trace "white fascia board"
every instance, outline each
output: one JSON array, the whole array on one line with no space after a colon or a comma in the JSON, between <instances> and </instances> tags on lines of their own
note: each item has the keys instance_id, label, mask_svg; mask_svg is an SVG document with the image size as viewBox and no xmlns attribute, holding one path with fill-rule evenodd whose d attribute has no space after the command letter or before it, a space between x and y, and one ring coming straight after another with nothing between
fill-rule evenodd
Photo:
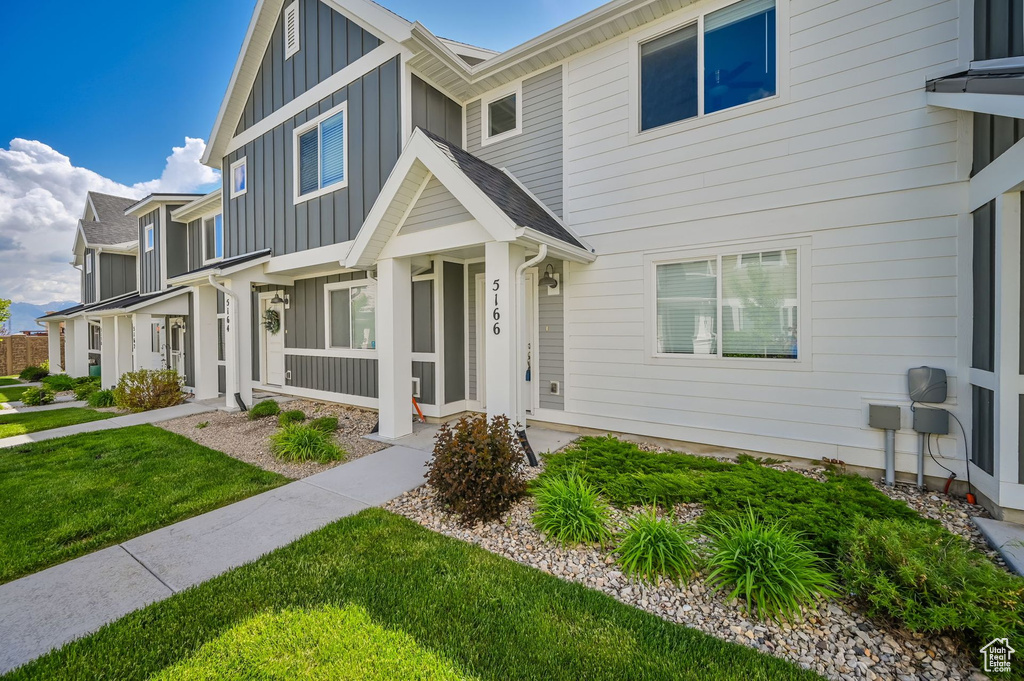
<instances>
[{"instance_id":1,"label":"white fascia board","mask_svg":"<svg viewBox=\"0 0 1024 681\"><path fill-rule=\"evenodd\" d=\"M264 271L268 273L285 273L295 270L326 265L332 265L336 269L339 261L345 260L352 248L354 241L348 241L269 258Z\"/></svg>"},{"instance_id":2,"label":"white fascia board","mask_svg":"<svg viewBox=\"0 0 1024 681\"><path fill-rule=\"evenodd\" d=\"M1018 190L1024 183L1024 139L1016 143L979 172L970 180L967 212L972 212L1004 193Z\"/></svg>"},{"instance_id":3,"label":"white fascia board","mask_svg":"<svg viewBox=\"0 0 1024 681\"><path fill-rule=\"evenodd\" d=\"M222 188L218 188L212 192L200 198L194 200L178 208L171 212L171 219L177 222L189 222L197 218L204 217L220 212Z\"/></svg>"},{"instance_id":4,"label":"white fascia board","mask_svg":"<svg viewBox=\"0 0 1024 681\"><path fill-rule=\"evenodd\" d=\"M543 244L549 246L549 255L560 259L583 263L593 263L597 258L596 254L540 232L531 228L520 228L518 234L519 238L538 244Z\"/></svg>"},{"instance_id":5,"label":"white fascia board","mask_svg":"<svg viewBox=\"0 0 1024 681\"><path fill-rule=\"evenodd\" d=\"M168 203L183 202L187 203L203 196L195 194L153 194L148 196L126 209L124 213L127 216L141 217L161 206Z\"/></svg>"},{"instance_id":6,"label":"white fascia board","mask_svg":"<svg viewBox=\"0 0 1024 681\"><path fill-rule=\"evenodd\" d=\"M467 56L485 60L497 56L500 52L450 39L438 37L438 40L454 53L461 56Z\"/></svg>"},{"instance_id":7,"label":"white fascia board","mask_svg":"<svg viewBox=\"0 0 1024 681\"><path fill-rule=\"evenodd\" d=\"M928 105L957 110L1015 118L1024 118L1024 96L1018 95L985 94L979 93L952 93L926 92L926 101Z\"/></svg>"}]
</instances>

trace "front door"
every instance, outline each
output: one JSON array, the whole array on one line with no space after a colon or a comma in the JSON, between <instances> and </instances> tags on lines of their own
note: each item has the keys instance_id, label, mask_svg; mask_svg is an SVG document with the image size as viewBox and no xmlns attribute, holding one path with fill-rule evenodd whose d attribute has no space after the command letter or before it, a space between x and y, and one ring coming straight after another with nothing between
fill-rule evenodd
<instances>
[{"instance_id":1,"label":"front door","mask_svg":"<svg viewBox=\"0 0 1024 681\"><path fill-rule=\"evenodd\" d=\"M525 272L525 312L523 340L524 346L521 350L524 354L524 359L521 365L523 369L523 407L526 413L533 414L536 404L534 395L535 391L534 386L538 385L537 369L539 356L536 337L537 295L537 275L535 271Z\"/></svg>"},{"instance_id":2,"label":"front door","mask_svg":"<svg viewBox=\"0 0 1024 681\"><path fill-rule=\"evenodd\" d=\"M168 336L168 362L169 368L175 371L187 381L189 379L185 375L185 368L186 364L185 359L185 340L186 326L183 318L169 318L167 332Z\"/></svg>"},{"instance_id":3,"label":"front door","mask_svg":"<svg viewBox=\"0 0 1024 681\"><path fill-rule=\"evenodd\" d=\"M264 352L263 373L262 378L265 385L284 386L284 340L285 336L284 321L284 303L273 303L271 297L261 299L261 317L260 321L264 340L263 345Z\"/></svg>"}]
</instances>

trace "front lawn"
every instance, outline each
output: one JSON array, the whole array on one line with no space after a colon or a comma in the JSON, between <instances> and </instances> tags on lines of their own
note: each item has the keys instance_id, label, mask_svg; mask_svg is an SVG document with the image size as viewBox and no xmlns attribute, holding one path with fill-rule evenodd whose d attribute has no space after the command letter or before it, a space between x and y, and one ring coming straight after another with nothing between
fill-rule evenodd
<instances>
[{"instance_id":1,"label":"front lawn","mask_svg":"<svg viewBox=\"0 0 1024 681\"><path fill-rule=\"evenodd\" d=\"M12 679L145 679L161 673L158 678L256 678L316 678L439 678L432 674L416 674L423 667L405 666L390 676L367 673L396 660L391 645L369 652L385 633L400 640L400 660L420 656L422 664L442 666L448 679L470 674L481 679L585 679L589 681L628 679L808 679L819 678L784 661L670 623L578 585L568 583L464 543L439 535L382 510L372 509L337 522L247 566L134 613L8 675ZM372 627L372 635L354 636L343 627L330 627L330 619L357 618L359 627ZM338 664L339 653L364 663Z\"/></svg>"},{"instance_id":2,"label":"front lawn","mask_svg":"<svg viewBox=\"0 0 1024 681\"><path fill-rule=\"evenodd\" d=\"M21 386L17 387L0 387L0 403L13 402L20 401L23 393L31 388L29 386Z\"/></svg>"},{"instance_id":3,"label":"front lawn","mask_svg":"<svg viewBox=\"0 0 1024 681\"><path fill-rule=\"evenodd\" d=\"M108 412L100 412L90 409L72 407L68 408L36 412L20 413L5 415L0 411L0 439L15 436L115 417L120 414Z\"/></svg>"},{"instance_id":4,"label":"front lawn","mask_svg":"<svg viewBox=\"0 0 1024 681\"><path fill-rule=\"evenodd\" d=\"M22 382L15 376L8 376L6 377L0 377L0 387L6 386L17 385Z\"/></svg>"},{"instance_id":5,"label":"front lawn","mask_svg":"<svg viewBox=\"0 0 1024 681\"><path fill-rule=\"evenodd\" d=\"M288 482L284 477L255 467L153 426L141 426L82 434L0 450L0 541L0 584L16 578L262 492Z\"/></svg>"}]
</instances>

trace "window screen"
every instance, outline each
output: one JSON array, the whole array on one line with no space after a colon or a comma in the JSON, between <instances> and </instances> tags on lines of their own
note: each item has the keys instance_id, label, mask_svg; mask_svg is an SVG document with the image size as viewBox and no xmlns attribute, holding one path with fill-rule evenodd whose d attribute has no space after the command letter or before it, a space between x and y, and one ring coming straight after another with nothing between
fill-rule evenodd
<instances>
[{"instance_id":1,"label":"window screen","mask_svg":"<svg viewBox=\"0 0 1024 681\"><path fill-rule=\"evenodd\" d=\"M797 358L797 258L795 249L786 251L772 251L722 257L722 266L723 332L723 357Z\"/></svg>"},{"instance_id":2,"label":"window screen","mask_svg":"<svg viewBox=\"0 0 1024 681\"><path fill-rule=\"evenodd\" d=\"M698 69L698 45L696 25L691 25L645 43L641 45L641 129L645 130L697 116L698 111L697 73Z\"/></svg>"}]
</instances>

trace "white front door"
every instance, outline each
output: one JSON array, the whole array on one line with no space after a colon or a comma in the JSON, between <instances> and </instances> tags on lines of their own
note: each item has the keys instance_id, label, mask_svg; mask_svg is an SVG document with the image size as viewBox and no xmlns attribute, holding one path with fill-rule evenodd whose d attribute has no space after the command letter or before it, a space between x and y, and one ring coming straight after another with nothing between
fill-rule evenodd
<instances>
[{"instance_id":1,"label":"white front door","mask_svg":"<svg viewBox=\"0 0 1024 681\"><path fill-rule=\"evenodd\" d=\"M537 273L533 271L525 272L525 314L523 334L523 360L521 366L524 367L522 376L523 384L523 407L526 413L532 414L536 406L535 393L535 388L538 384L538 345L536 337L537 297Z\"/></svg>"},{"instance_id":2,"label":"white front door","mask_svg":"<svg viewBox=\"0 0 1024 681\"><path fill-rule=\"evenodd\" d=\"M186 344L185 340L186 328L183 318L170 318L168 322L167 334L168 340L168 364L170 369L174 370L187 381L190 377L185 376L185 368L186 364L185 359L186 352L185 351Z\"/></svg>"},{"instance_id":3,"label":"white front door","mask_svg":"<svg viewBox=\"0 0 1024 681\"><path fill-rule=\"evenodd\" d=\"M476 341L475 345L476 353L476 398L481 409L486 409L486 377L485 373L486 367L486 335L490 328L486 322L486 305L487 293L484 274L477 274L475 283L476 287Z\"/></svg>"},{"instance_id":4,"label":"white front door","mask_svg":"<svg viewBox=\"0 0 1024 681\"><path fill-rule=\"evenodd\" d=\"M284 386L284 349L285 345L284 308L283 303L275 304L270 301L273 296L261 299L260 322L262 330L264 355L262 380L265 385ZM276 333L267 328L266 321L270 310L275 312L280 322L280 327Z\"/></svg>"}]
</instances>

